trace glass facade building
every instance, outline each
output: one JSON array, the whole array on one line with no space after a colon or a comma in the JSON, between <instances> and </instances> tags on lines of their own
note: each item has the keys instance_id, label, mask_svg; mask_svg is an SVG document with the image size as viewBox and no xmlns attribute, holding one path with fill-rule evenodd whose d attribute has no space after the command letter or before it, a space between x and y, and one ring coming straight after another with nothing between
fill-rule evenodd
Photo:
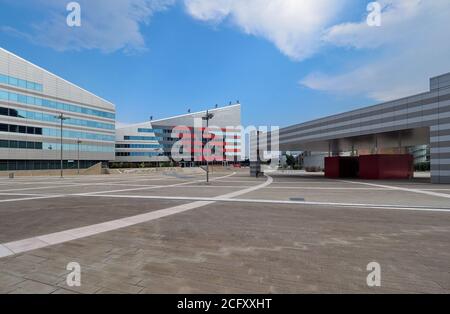
<instances>
[{"instance_id":1,"label":"glass facade building","mask_svg":"<svg viewBox=\"0 0 450 314\"><path fill-rule=\"evenodd\" d=\"M115 161L118 163L131 164L142 163L157 164L162 162L181 161L173 158L172 153L172 149L182 136L185 147L189 147L191 151L191 155L182 160L181 163L194 164L204 163L202 156L202 151L206 143L211 140L201 138L203 132L206 125L202 119L206 114L205 110L202 112L192 113L123 127L116 130L116 154ZM235 162L240 161L241 149L241 136L239 128L241 124L241 106L238 104L210 110L214 117L209 121L211 127L217 127L221 137L220 143L218 145L222 152L221 157L222 161L228 161ZM200 133L200 139L193 134L196 132ZM177 132L174 132L174 128L177 128Z\"/></svg>"},{"instance_id":2,"label":"glass facade building","mask_svg":"<svg viewBox=\"0 0 450 314\"><path fill-rule=\"evenodd\" d=\"M59 169L61 149L63 150L63 159L65 168L77 167L78 156L82 168L89 167L97 163L113 161L115 157L115 108L113 104L5 50L0 47L0 171ZM63 138L62 148L60 141L61 134L60 119L58 118L61 114L65 117L62 134Z\"/></svg>"}]
</instances>

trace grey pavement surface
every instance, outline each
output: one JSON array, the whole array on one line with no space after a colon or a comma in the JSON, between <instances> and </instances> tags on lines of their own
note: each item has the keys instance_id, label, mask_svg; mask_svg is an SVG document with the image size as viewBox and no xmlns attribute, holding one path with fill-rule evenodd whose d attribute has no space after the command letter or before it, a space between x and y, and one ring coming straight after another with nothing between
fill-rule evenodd
<instances>
[{"instance_id":1,"label":"grey pavement surface","mask_svg":"<svg viewBox=\"0 0 450 314\"><path fill-rule=\"evenodd\" d=\"M269 178L250 178L245 170L225 171L213 173L213 181L207 186L202 175L176 176L172 174L94 176L90 177L0 179L0 293L321 293L450 293L450 185L431 185L426 178L404 181L329 180L316 175L274 175ZM77 261L81 267L81 287L69 287L66 283L66 264ZM366 265L374 261L381 265L381 287L368 287Z\"/></svg>"}]
</instances>

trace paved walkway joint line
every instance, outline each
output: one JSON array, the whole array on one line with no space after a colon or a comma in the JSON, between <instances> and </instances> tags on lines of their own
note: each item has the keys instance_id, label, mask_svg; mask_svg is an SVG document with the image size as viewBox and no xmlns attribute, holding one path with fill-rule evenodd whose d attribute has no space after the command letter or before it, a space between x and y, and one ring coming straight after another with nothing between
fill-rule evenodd
<instances>
[{"instance_id":1,"label":"paved walkway joint line","mask_svg":"<svg viewBox=\"0 0 450 314\"><path fill-rule=\"evenodd\" d=\"M201 207L213 204L216 200L198 201L173 207L147 213L106 222L88 226L45 235L30 238L12 242L0 244L0 258L41 248L74 240L95 235L106 232L119 229L138 224L147 222ZM217 199L228 199L254 191L270 185L273 181L272 177L267 177L267 181L262 184L238 191L217 197ZM213 179L216 180L234 175L233 174ZM95 193L88 193L85 195L95 195ZM193 183L191 181L187 183Z\"/></svg>"}]
</instances>

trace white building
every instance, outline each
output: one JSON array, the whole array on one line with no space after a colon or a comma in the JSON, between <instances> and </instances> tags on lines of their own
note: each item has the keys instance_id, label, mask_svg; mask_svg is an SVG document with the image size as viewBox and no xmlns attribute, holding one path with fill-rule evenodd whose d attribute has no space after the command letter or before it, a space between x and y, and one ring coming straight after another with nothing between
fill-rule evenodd
<instances>
[{"instance_id":1,"label":"white building","mask_svg":"<svg viewBox=\"0 0 450 314\"><path fill-rule=\"evenodd\" d=\"M80 158L80 168L87 168L99 162L106 162L114 160L115 126L115 108L113 104L19 57L5 50L0 47L0 171L55 169L60 169L61 147L60 114L65 118L63 128L63 159L65 168L76 168Z\"/></svg>"},{"instance_id":2,"label":"white building","mask_svg":"<svg viewBox=\"0 0 450 314\"><path fill-rule=\"evenodd\" d=\"M141 123L116 129L116 162L133 164L138 163L147 163L155 165L164 162L173 161L172 148L175 143L181 139L178 137L172 137L174 127L186 127L190 133L194 134L194 130L203 131L206 126L206 122L201 118L206 116L206 111L191 113L158 120ZM213 115L209 122L209 127L217 127L222 130L223 140L223 147L224 159L231 161L240 161L241 141L240 134L237 128L241 125L241 108L240 104L209 110L209 113ZM205 139L198 143L194 137L189 137L188 144L190 146L192 154L188 159L182 161L186 163L195 163L202 162L202 147L206 141Z\"/></svg>"}]
</instances>

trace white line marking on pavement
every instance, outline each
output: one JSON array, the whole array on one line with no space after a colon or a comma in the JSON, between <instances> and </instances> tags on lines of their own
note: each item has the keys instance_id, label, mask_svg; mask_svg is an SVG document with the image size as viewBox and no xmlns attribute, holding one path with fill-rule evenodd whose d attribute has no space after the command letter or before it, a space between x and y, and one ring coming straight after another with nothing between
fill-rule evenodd
<instances>
[{"instance_id":1,"label":"white line marking on pavement","mask_svg":"<svg viewBox=\"0 0 450 314\"><path fill-rule=\"evenodd\" d=\"M57 196L54 194L39 194L33 193L35 194L27 193L0 193L0 196Z\"/></svg>"},{"instance_id":2,"label":"white line marking on pavement","mask_svg":"<svg viewBox=\"0 0 450 314\"><path fill-rule=\"evenodd\" d=\"M278 186L276 187L268 187L265 189L291 189L310 190L363 190L374 191L378 190L381 191L390 190L386 188L350 188L330 187L300 187Z\"/></svg>"},{"instance_id":3,"label":"white line marking on pavement","mask_svg":"<svg viewBox=\"0 0 450 314\"><path fill-rule=\"evenodd\" d=\"M210 201L198 201L173 207L155 211L144 214L129 217L88 226L30 238L6 243L0 244L0 257L10 256L12 252L16 254L25 252L82 238L142 223L147 222L164 217L184 212L190 210L209 205L216 201L212 200ZM240 191L230 193L220 196L220 198L226 199L251 192L269 185L272 181L272 177L267 177L267 181L260 185L251 187ZM235 174L234 173L223 177L228 177ZM87 196L95 196L95 194L91 194ZM222 177L217 177L216 180Z\"/></svg>"},{"instance_id":4,"label":"white line marking on pavement","mask_svg":"<svg viewBox=\"0 0 450 314\"><path fill-rule=\"evenodd\" d=\"M65 197L68 195L43 195L45 196L40 196L24 198L18 198L12 199L0 200L0 203L13 202L24 201L37 200L41 199L45 199L58 198Z\"/></svg>"},{"instance_id":5,"label":"white line marking on pavement","mask_svg":"<svg viewBox=\"0 0 450 314\"><path fill-rule=\"evenodd\" d=\"M92 184L63 184L65 185L60 185L46 186L40 187L22 188L8 189L4 190L0 190L0 192L11 192L18 191L35 190L52 189L69 187L88 186L94 185Z\"/></svg>"},{"instance_id":6,"label":"white line marking on pavement","mask_svg":"<svg viewBox=\"0 0 450 314\"><path fill-rule=\"evenodd\" d=\"M222 198L221 196L215 197L185 197L181 196L177 197L165 196L150 196L128 195L109 195L106 194L102 195L91 195L94 197L117 198L147 199L175 200L204 201L229 202L257 203L280 204L304 205L319 206L324 206L347 207L356 208L379 209L409 210L422 211L450 212L450 208L435 208L428 206L415 206L388 204L372 204L350 203L319 202L303 201L293 201L262 199L253 199L231 198Z\"/></svg>"},{"instance_id":7,"label":"white line marking on pavement","mask_svg":"<svg viewBox=\"0 0 450 314\"><path fill-rule=\"evenodd\" d=\"M13 252L9 249L3 245L0 244L0 258L2 257L9 256L14 254L14 252Z\"/></svg>"},{"instance_id":8,"label":"white line marking on pavement","mask_svg":"<svg viewBox=\"0 0 450 314\"><path fill-rule=\"evenodd\" d=\"M33 187L25 188L19 188L0 190L0 192L18 191L29 190L54 189L53 188L75 187L90 186L109 186L107 185L113 186L118 185L131 186L127 183L129 183L144 181L165 180L164 178L158 179L153 178L151 179L129 180L121 181L112 181L115 183L102 182L80 183L60 182L62 183L46 183L49 184L54 184L50 186ZM151 186L149 185L135 185L138 186ZM181 181L180 178L176 180Z\"/></svg>"},{"instance_id":9,"label":"white line marking on pavement","mask_svg":"<svg viewBox=\"0 0 450 314\"><path fill-rule=\"evenodd\" d=\"M420 194L423 194L433 196L446 198L450 198L450 194L439 193L423 190L417 189L413 189L395 186L376 184L364 182L349 181L345 180L339 180L339 181L348 183L365 185L370 186L382 188L386 188L391 190L395 190L409 192Z\"/></svg>"},{"instance_id":10,"label":"white line marking on pavement","mask_svg":"<svg viewBox=\"0 0 450 314\"><path fill-rule=\"evenodd\" d=\"M120 192L137 191L143 190L158 189L164 187L169 187L167 188L181 186L195 183L199 182L203 182L205 180L193 180L195 181L191 181L174 184L169 185L157 186L146 186L139 188L119 189L121 190L103 191L85 193L75 194L72 195L81 196L87 196L104 193L116 193ZM221 177L217 177L210 180L215 181L232 176L236 174L234 171L232 174L226 175Z\"/></svg>"},{"instance_id":11,"label":"white line marking on pavement","mask_svg":"<svg viewBox=\"0 0 450 314\"><path fill-rule=\"evenodd\" d=\"M42 196L38 196L42 194L29 194L32 195L36 195L36 197L22 198L16 198L12 199L0 200L0 203L11 202L25 201L41 199L46 199L66 197L77 196L90 196L91 194L102 193L114 193L116 192L140 190L155 189L167 187L173 187L196 183L199 182L203 182L203 180L197 180L195 181L190 181L176 184L168 185L145 186L141 188L136 188L121 190L106 191L102 191L86 193L81 193L69 194L71 193L63 194L56 194L52 195L44 194ZM20 189L4 190L0 192L6 192L11 191L24 190L43 189L56 188L53 186L51 187L29 188ZM61 187L64 187L92 186L97 184L81 184L65 185ZM236 172L232 172L234 173L228 175L211 179L211 181L220 180L220 179L229 177L236 174ZM5 195L15 195L11 194L5 193ZM145 181L144 179L140 181Z\"/></svg>"}]
</instances>

